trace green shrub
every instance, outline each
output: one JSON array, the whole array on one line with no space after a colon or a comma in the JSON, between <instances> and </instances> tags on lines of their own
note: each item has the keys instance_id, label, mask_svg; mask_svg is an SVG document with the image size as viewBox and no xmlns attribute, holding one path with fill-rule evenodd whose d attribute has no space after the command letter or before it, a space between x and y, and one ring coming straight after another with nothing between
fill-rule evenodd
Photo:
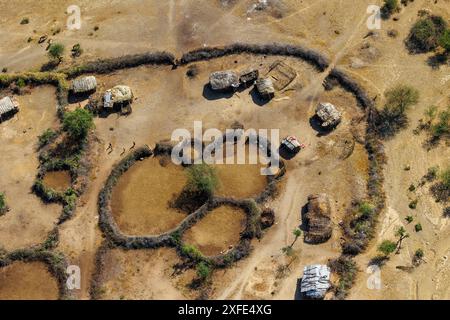
<instances>
[{"instance_id":1,"label":"green shrub","mask_svg":"<svg viewBox=\"0 0 450 320\"><path fill-rule=\"evenodd\" d=\"M204 260L204 257L200 250L195 247L195 246L187 244L184 244L181 248L181 254L190 258L194 260L195 261L200 261Z\"/></svg>"},{"instance_id":2,"label":"green shrub","mask_svg":"<svg viewBox=\"0 0 450 320\"><path fill-rule=\"evenodd\" d=\"M371 203L367 202L361 202L359 206L358 211L363 219L370 219L372 216L374 212L374 207Z\"/></svg>"},{"instance_id":3,"label":"green shrub","mask_svg":"<svg viewBox=\"0 0 450 320\"><path fill-rule=\"evenodd\" d=\"M392 253L396 250L397 246L398 245L394 242L389 240L385 240L379 245L378 250L380 252L386 256L390 255Z\"/></svg>"},{"instance_id":4,"label":"green shrub","mask_svg":"<svg viewBox=\"0 0 450 320\"><path fill-rule=\"evenodd\" d=\"M431 125L431 135L435 138L439 138L443 136L450 136L450 108L448 108L448 109L439 113L438 117L438 121L434 124Z\"/></svg>"},{"instance_id":5,"label":"green shrub","mask_svg":"<svg viewBox=\"0 0 450 320\"><path fill-rule=\"evenodd\" d=\"M20 23L22 25L29 24L30 20L29 22L29 18L26 17L22 19Z\"/></svg>"},{"instance_id":6,"label":"green shrub","mask_svg":"<svg viewBox=\"0 0 450 320\"><path fill-rule=\"evenodd\" d=\"M416 209L418 203L418 199L414 199L416 200L412 200L409 204L409 208L412 209Z\"/></svg>"},{"instance_id":7,"label":"green shrub","mask_svg":"<svg viewBox=\"0 0 450 320\"><path fill-rule=\"evenodd\" d=\"M63 128L69 135L72 139L77 140L81 140L85 139L90 129L94 128L93 115L89 111L82 109L77 109L72 112L66 112L63 117Z\"/></svg>"},{"instance_id":8,"label":"green shrub","mask_svg":"<svg viewBox=\"0 0 450 320\"><path fill-rule=\"evenodd\" d=\"M386 18L390 17L393 13L400 11L398 10L400 9L398 0L384 0L384 4L381 10L384 17Z\"/></svg>"},{"instance_id":9,"label":"green shrub","mask_svg":"<svg viewBox=\"0 0 450 320\"><path fill-rule=\"evenodd\" d=\"M406 127L408 123L408 119L405 113L410 107L418 102L419 98L419 93L415 88L404 85L399 85L385 92L386 104L375 120L375 126L380 137L385 138L394 136L397 132Z\"/></svg>"},{"instance_id":10,"label":"green shrub","mask_svg":"<svg viewBox=\"0 0 450 320\"><path fill-rule=\"evenodd\" d=\"M450 29L446 29L448 30L445 30L441 37L439 39L439 44L446 52L450 52Z\"/></svg>"},{"instance_id":11,"label":"green shrub","mask_svg":"<svg viewBox=\"0 0 450 320\"><path fill-rule=\"evenodd\" d=\"M414 219L413 216L409 215L404 219L409 223L413 222Z\"/></svg>"},{"instance_id":12,"label":"green shrub","mask_svg":"<svg viewBox=\"0 0 450 320\"><path fill-rule=\"evenodd\" d=\"M211 267L205 262L203 261L199 263L198 262L196 269L197 274L198 278L202 280L203 281L209 278L212 272L212 271Z\"/></svg>"},{"instance_id":13,"label":"green shrub","mask_svg":"<svg viewBox=\"0 0 450 320\"><path fill-rule=\"evenodd\" d=\"M406 44L410 52L415 53L422 53L431 51L437 48L440 40L444 33L447 28L447 24L443 18L439 16L429 16L418 21L414 24L407 39Z\"/></svg>"},{"instance_id":14,"label":"green shrub","mask_svg":"<svg viewBox=\"0 0 450 320\"><path fill-rule=\"evenodd\" d=\"M62 60L62 57L64 53L65 49L64 45L60 43L55 43L50 45L48 52L49 57L52 59L60 61Z\"/></svg>"},{"instance_id":15,"label":"green shrub","mask_svg":"<svg viewBox=\"0 0 450 320\"><path fill-rule=\"evenodd\" d=\"M57 133L53 130L52 129L48 129L42 133L38 138L39 147L42 147L46 145L52 141L57 137Z\"/></svg>"},{"instance_id":16,"label":"green shrub","mask_svg":"<svg viewBox=\"0 0 450 320\"><path fill-rule=\"evenodd\" d=\"M188 178L187 189L191 192L196 193L207 194L208 196L212 196L218 185L218 179L217 174L214 168L206 164L191 165L186 171Z\"/></svg>"},{"instance_id":17,"label":"green shrub","mask_svg":"<svg viewBox=\"0 0 450 320\"><path fill-rule=\"evenodd\" d=\"M415 225L415 231L418 232L422 231L423 229L422 230L422 225L419 223Z\"/></svg>"},{"instance_id":18,"label":"green shrub","mask_svg":"<svg viewBox=\"0 0 450 320\"><path fill-rule=\"evenodd\" d=\"M440 175L440 180L444 188L448 190L450 189L450 167L447 168L447 169L443 171Z\"/></svg>"}]
</instances>

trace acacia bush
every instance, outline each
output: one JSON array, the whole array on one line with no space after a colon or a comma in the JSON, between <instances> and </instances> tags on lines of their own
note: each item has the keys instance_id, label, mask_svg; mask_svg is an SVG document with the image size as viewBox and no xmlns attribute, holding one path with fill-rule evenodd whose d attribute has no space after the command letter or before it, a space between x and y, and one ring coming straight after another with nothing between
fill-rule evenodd
<instances>
[{"instance_id":1,"label":"acacia bush","mask_svg":"<svg viewBox=\"0 0 450 320\"><path fill-rule=\"evenodd\" d=\"M444 34L447 28L447 24L445 20L441 17L432 15L419 20L414 24L406 41L406 45L408 49L411 53L425 53L434 50L438 47L440 39Z\"/></svg>"},{"instance_id":2,"label":"acacia bush","mask_svg":"<svg viewBox=\"0 0 450 320\"><path fill-rule=\"evenodd\" d=\"M75 141L79 140L83 140L86 138L89 131L91 129L94 127L93 116L90 112L84 109L79 108L74 111L65 113L63 119L63 130L67 132L71 138Z\"/></svg>"},{"instance_id":3,"label":"acacia bush","mask_svg":"<svg viewBox=\"0 0 450 320\"><path fill-rule=\"evenodd\" d=\"M419 99L419 93L415 88L404 85L399 85L385 92L386 103L381 112L378 112L375 121L375 125L378 135L382 138L387 138L392 137L402 129L406 127L408 123L406 112L409 108L417 103Z\"/></svg>"}]
</instances>

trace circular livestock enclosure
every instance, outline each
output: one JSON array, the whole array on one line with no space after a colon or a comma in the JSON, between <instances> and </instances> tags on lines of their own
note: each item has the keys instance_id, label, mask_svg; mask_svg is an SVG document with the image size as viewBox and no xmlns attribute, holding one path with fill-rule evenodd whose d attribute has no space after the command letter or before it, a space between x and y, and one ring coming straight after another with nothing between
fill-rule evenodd
<instances>
[{"instance_id":1,"label":"circular livestock enclosure","mask_svg":"<svg viewBox=\"0 0 450 320\"><path fill-rule=\"evenodd\" d=\"M195 260L205 260L218 266L223 266L240 259L248 254L250 249L250 240L261 235L261 210L258 206L277 194L277 185L285 173L284 163L280 160L280 166L276 175L263 176L266 181L263 190L253 197L241 199L212 195L189 206L192 210L187 212L171 207L183 192L183 188L186 183L185 179L179 177L181 172L194 164L181 164L178 169L170 160L175 143L164 141L157 144L154 150L146 146L137 149L123 159L114 167L99 196L100 227L112 245L128 249L156 248L163 246L175 246L182 256ZM123 229L125 217L118 217L115 206L116 187L120 187L123 182L125 188L131 182L128 174L138 167L144 168L141 174L131 179L136 183L138 178L141 182L135 184L141 188L145 188L141 191L131 188L125 193L133 195L132 203L141 203L135 196L146 195L147 200L142 203L144 212L137 212L146 217L145 221L141 219L137 222L160 223L165 215L171 216L171 222L162 228L149 228L162 232L136 235L128 228ZM211 244L214 248L220 248L220 250L208 250L204 253L190 243L185 242L184 234L188 231L188 236L197 230L203 233L201 227L193 228L197 223L208 224L215 220L216 216L222 222L228 218L234 221L227 221L234 226L227 235L222 235L227 247ZM177 193L172 193L171 180L177 175ZM263 137L258 136L257 141L264 144L270 148L270 142ZM161 172L173 166L174 175L171 176ZM147 194L148 190L147 185L151 189L158 189L155 197ZM144 207L150 208L151 214L146 214ZM150 170L157 170L153 172L145 170L146 162ZM207 233L203 239L207 238L215 240ZM142 182L145 177L149 177L150 181ZM225 134L221 142L227 141ZM205 243L204 248L208 248L209 244ZM190 146L195 145L193 139ZM154 201L158 202L155 209ZM136 211L130 214L135 215ZM153 177L148 176L153 173Z\"/></svg>"}]
</instances>

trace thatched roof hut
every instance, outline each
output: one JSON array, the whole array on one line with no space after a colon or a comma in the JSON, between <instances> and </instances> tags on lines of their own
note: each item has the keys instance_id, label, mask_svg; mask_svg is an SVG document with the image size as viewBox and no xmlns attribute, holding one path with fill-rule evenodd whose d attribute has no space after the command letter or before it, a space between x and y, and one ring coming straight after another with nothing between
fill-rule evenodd
<instances>
[{"instance_id":1,"label":"thatched roof hut","mask_svg":"<svg viewBox=\"0 0 450 320\"><path fill-rule=\"evenodd\" d=\"M270 99L274 97L275 93L275 91L272 80L269 78L259 78L256 82L256 86L257 90L262 97L266 99Z\"/></svg>"},{"instance_id":2,"label":"thatched roof hut","mask_svg":"<svg viewBox=\"0 0 450 320\"><path fill-rule=\"evenodd\" d=\"M308 196L308 202L307 213L304 215L303 220L305 227L304 241L308 243L312 243L316 244L325 242L329 240L332 234L331 209L331 205L330 200L327 194L322 193Z\"/></svg>"},{"instance_id":3,"label":"thatched roof hut","mask_svg":"<svg viewBox=\"0 0 450 320\"><path fill-rule=\"evenodd\" d=\"M86 76L88 77L84 77L77 79L73 80L71 86L71 90L75 93L83 93L90 92L95 90L97 86L97 82L95 77L93 76Z\"/></svg>"},{"instance_id":4,"label":"thatched roof hut","mask_svg":"<svg viewBox=\"0 0 450 320\"><path fill-rule=\"evenodd\" d=\"M17 101L13 98L7 96L7 97L2 98L0 101L0 122L4 120L3 119L8 117L15 113L19 111L19 105Z\"/></svg>"},{"instance_id":5,"label":"thatched roof hut","mask_svg":"<svg viewBox=\"0 0 450 320\"><path fill-rule=\"evenodd\" d=\"M326 293L330 287L330 270L328 266L324 265L315 264L315 265L304 266L303 276L301 280L300 292L304 298L309 299L323 299Z\"/></svg>"},{"instance_id":6,"label":"thatched roof hut","mask_svg":"<svg viewBox=\"0 0 450 320\"><path fill-rule=\"evenodd\" d=\"M113 88L106 91L104 97L104 108L112 108L116 103L120 103L131 102L133 99L133 93L130 87L123 85L118 85L114 87Z\"/></svg>"},{"instance_id":7,"label":"thatched roof hut","mask_svg":"<svg viewBox=\"0 0 450 320\"><path fill-rule=\"evenodd\" d=\"M233 71L220 71L211 73L209 80L210 87L214 90L226 90L238 88L240 84L239 80L239 76Z\"/></svg>"},{"instance_id":8,"label":"thatched roof hut","mask_svg":"<svg viewBox=\"0 0 450 320\"><path fill-rule=\"evenodd\" d=\"M316 109L316 113L317 117L321 120L322 124L321 123L322 127L333 127L339 124L341 120L342 115L341 114L332 103L319 103L319 104Z\"/></svg>"}]
</instances>

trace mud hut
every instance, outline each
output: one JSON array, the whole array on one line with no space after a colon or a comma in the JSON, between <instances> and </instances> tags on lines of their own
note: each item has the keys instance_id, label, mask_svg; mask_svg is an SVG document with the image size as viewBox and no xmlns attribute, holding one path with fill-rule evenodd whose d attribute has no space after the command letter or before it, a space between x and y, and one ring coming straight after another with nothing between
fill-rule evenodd
<instances>
[{"instance_id":1,"label":"mud hut","mask_svg":"<svg viewBox=\"0 0 450 320\"><path fill-rule=\"evenodd\" d=\"M323 193L308 196L308 202L307 211L303 218L304 228L305 226L304 240L306 243L310 243L315 244L323 243L329 240L332 234L331 209L331 205L329 197Z\"/></svg>"},{"instance_id":2,"label":"mud hut","mask_svg":"<svg viewBox=\"0 0 450 320\"><path fill-rule=\"evenodd\" d=\"M211 73L209 80L210 87L214 90L222 91L227 90L233 90L239 87L240 86L239 77L234 71L228 71L219 71Z\"/></svg>"},{"instance_id":3,"label":"mud hut","mask_svg":"<svg viewBox=\"0 0 450 320\"><path fill-rule=\"evenodd\" d=\"M130 87L123 85L118 85L106 91L103 98L103 104L104 108L109 109L113 108L115 106L114 105L118 104L131 103L133 99L133 93Z\"/></svg>"},{"instance_id":4,"label":"mud hut","mask_svg":"<svg viewBox=\"0 0 450 320\"><path fill-rule=\"evenodd\" d=\"M272 80L269 78L259 78L256 82L256 88L261 97L265 99L271 99L275 96L275 91Z\"/></svg>"},{"instance_id":5,"label":"mud hut","mask_svg":"<svg viewBox=\"0 0 450 320\"><path fill-rule=\"evenodd\" d=\"M323 299L326 293L330 287L330 271L329 267L325 265L315 264L315 265L304 266L303 276L301 280L300 291L303 298L316 300Z\"/></svg>"},{"instance_id":6,"label":"mud hut","mask_svg":"<svg viewBox=\"0 0 450 320\"><path fill-rule=\"evenodd\" d=\"M73 80L71 84L71 89L73 93L78 94L84 93L91 92L95 91L97 87L97 82L95 77L93 76L86 76L88 77L84 77L77 79Z\"/></svg>"},{"instance_id":7,"label":"mud hut","mask_svg":"<svg viewBox=\"0 0 450 320\"><path fill-rule=\"evenodd\" d=\"M321 103L317 106L316 111L316 115L320 121L321 122L321 126L327 128L332 128L336 126L340 123L342 115L341 114L333 104L329 103Z\"/></svg>"},{"instance_id":8,"label":"mud hut","mask_svg":"<svg viewBox=\"0 0 450 320\"><path fill-rule=\"evenodd\" d=\"M19 105L17 101L13 98L7 96L7 97L2 98L0 101L0 122L4 121L5 120L13 115L19 111Z\"/></svg>"}]
</instances>

